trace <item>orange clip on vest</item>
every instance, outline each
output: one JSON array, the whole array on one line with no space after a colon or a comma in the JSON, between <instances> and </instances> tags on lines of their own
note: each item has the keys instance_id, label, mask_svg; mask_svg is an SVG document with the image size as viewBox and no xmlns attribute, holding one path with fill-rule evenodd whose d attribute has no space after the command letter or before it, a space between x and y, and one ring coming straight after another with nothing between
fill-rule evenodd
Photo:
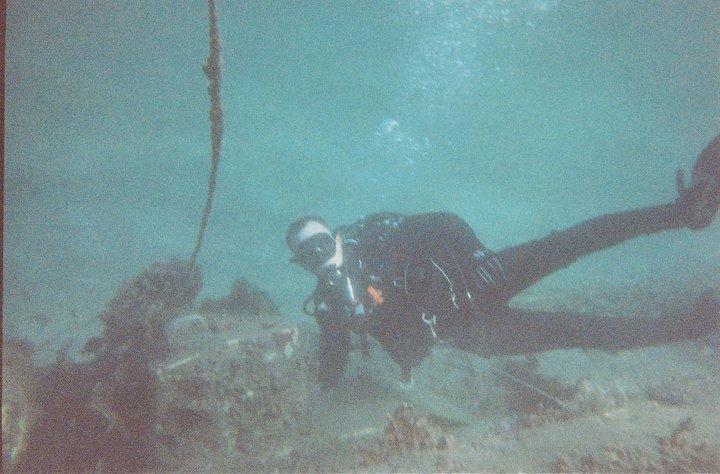
<instances>
[{"instance_id":1,"label":"orange clip on vest","mask_svg":"<svg viewBox=\"0 0 720 474\"><path fill-rule=\"evenodd\" d=\"M377 306L383 304L384 300L381 290L379 290L372 286L368 286L367 288L367 292L368 294L371 298L374 305Z\"/></svg>"}]
</instances>

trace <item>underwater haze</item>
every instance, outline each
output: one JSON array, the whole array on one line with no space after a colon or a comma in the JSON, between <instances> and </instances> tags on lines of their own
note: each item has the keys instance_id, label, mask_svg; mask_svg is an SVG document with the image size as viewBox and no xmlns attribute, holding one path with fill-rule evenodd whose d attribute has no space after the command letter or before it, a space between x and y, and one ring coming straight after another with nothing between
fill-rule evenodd
<instances>
[{"instance_id":1,"label":"underwater haze","mask_svg":"<svg viewBox=\"0 0 720 474\"><path fill-rule=\"evenodd\" d=\"M487 248L498 250L542 237L596 216L675 201L677 169L690 173L698 155L720 130L720 0L654 1L499 0L261 1L216 0L222 51L223 141L213 205L195 272L177 263L191 256L207 193L211 162L208 80L202 69L208 55L208 3L200 0L7 1L5 90L3 272L3 380L3 462L19 471L160 470L309 472L322 471L715 471L720 469L720 380L717 337L628 351L559 350L521 358L478 357L439 344L413 374L414 385L373 339L364 359L354 352L338 390L322 393L316 381L318 328L301 310L316 281L291 261L284 237L289 224L302 215L320 215L334 228L375 212L453 212L467 221ZM589 256L541 281L512 302L524 308L635 317L693 314L717 318L718 301L707 294L720 295L720 218L703 231L683 229L643 236Z\"/></svg>"},{"instance_id":2,"label":"underwater haze","mask_svg":"<svg viewBox=\"0 0 720 474\"><path fill-rule=\"evenodd\" d=\"M225 137L215 202L199 264L204 268L204 294L218 296L240 275L268 290L288 317L295 317L313 281L291 264L283 240L288 223L302 214L320 214L334 227L375 211L452 211L467 219L485 245L497 249L538 237L602 213L663 202L674 198L674 172L690 165L720 124L720 5L716 0L677 2L517 0L440 1L404 0L389 2L219 2L218 10L223 50L222 98L225 114ZM68 317L80 317L83 336L99 329L93 318L119 284L155 260L189 255L201 213L209 168L209 130L206 82L200 67L208 50L205 2L72 2L10 1L7 12L4 259L3 306L5 330L55 342L66 337ZM553 277L558 284L640 281L651 276L678 279L720 264L720 228L717 224L699 234L683 231L642 238L586 259Z\"/></svg>"}]
</instances>

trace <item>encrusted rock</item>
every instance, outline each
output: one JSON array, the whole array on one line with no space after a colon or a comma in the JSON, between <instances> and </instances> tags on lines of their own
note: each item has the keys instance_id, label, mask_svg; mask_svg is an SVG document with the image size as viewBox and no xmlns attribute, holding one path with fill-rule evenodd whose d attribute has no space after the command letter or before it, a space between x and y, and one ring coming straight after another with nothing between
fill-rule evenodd
<instances>
[{"instance_id":1,"label":"encrusted rock","mask_svg":"<svg viewBox=\"0 0 720 474\"><path fill-rule=\"evenodd\" d=\"M436 451L442 453L453 451L456 445L453 437L445 432L425 415L418 413L408 404L400 404L392 416L387 415L388 422L381 438L377 444L362 452L362 464L366 466L375 465L383 462L392 456L421 451L426 452ZM446 470L457 470L461 466L452 458L440 457L438 461L438 466L445 466Z\"/></svg>"},{"instance_id":2,"label":"encrusted rock","mask_svg":"<svg viewBox=\"0 0 720 474\"><path fill-rule=\"evenodd\" d=\"M206 345L191 352L178 350L157 367L158 384L156 437L158 441L158 450L165 459L174 459L178 467L193 467L213 470L244 466L262 469L262 462L270 458L291 440L300 437L309 424L307 387L311 377L306 360L298 352L298 328L273 326L262 329L248 337L226 337L216 336L206 339ZM223 459L226 464L217 466L217 459Z\"/></svg>"},{"instance_id":3,"label":"encrusted rock","mask_svg":"<svg viewBox=\"0 0 720 474\"><path fill-rule=\"evenodd\" d=\"M31 344L23 340L9 340L4 344L2 356L2 424L3 466L12 467L17 459L25 450L27 436L36 414L32 398L32 384L35 378L35 372L32 361L32 349Z\"/></svg>"},{"instance_id":4,"label":"encrusted rock","mask_svg":"<svg viewBox=\"0 0 720 474\"><path fill-rule=\"evenodd\" d=\"M657 450L616 447L606 447L602 452L595 454L587 454L575 459L565 456L558 457L551 467L552 472L720 472L720 447L710 445L706 443L694 444L687 442L685 438L688 433L693 430L693 423L691 418L686 418L680 422L667 438L658 436Z\"/></svg>"}]
</instances>

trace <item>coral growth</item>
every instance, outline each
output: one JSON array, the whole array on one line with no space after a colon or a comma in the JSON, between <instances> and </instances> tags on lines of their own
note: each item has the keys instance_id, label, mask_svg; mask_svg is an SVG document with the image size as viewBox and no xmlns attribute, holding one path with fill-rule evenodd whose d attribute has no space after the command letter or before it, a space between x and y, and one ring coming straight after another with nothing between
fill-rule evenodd
<instances>
[{"instance_id":1,"label":"coral growth","mask_svg":"<svg viewBox=\"0 0 720 474\"><path fill-rule=\"evenodd\" d=\"M102 335L87 344L87 351L95 356L85 363L61 358L31 378L38 381L31 391L24 388L3 392L3 432L9 441L4 446L4 455L13 461L12 468L22 471L161 470L175 469L224 470L245 466L250 470L261 470L280 446L308 426L307 383L311 378L305 357L297 353L298 329L263 325L254 334L228 339L208 331L191 346L183 338L166 338L166 329L181 331L184 325L205 325L204 316L182 313L191 307L201 284L200 269L181 260L154 264L122 286L100 315L104 324ZM18 343L19 351L3 353L3 380L9 385L22 380L31 367L29 349ZM239 282L227 303L254 301L275 308L263 293ZM23 423L30 406L36 407L37 423ZM198 331L184 331L194 337Z\"/></svg>"},{"instance_id":2,"label":"coral growth","mask_svg":"<svg viewBox=\"0 0 720 474\"><path fill-rule=\"evenodd\" d=\"M94 470L133 470L148 469L150 465L142 445L142 437L126 437L126 431L120 429L120 423L124 422L122 416L112 420L104 416L93 403L93 389L101 375L97 367L75 363L53 364L40 372L33 400L37 409L37 420L28 431L26 448L13 469L22 472L48 472L63 471L82 472ZM124 413L134 413L142 411L134 406L126 406Z\"/></svg>"},{"instance_id":3,"label":"coral growth","mask_svg":"<svg viewBox=\"0 0 720 474\"><path fill-rule=\"evenodd\" d=\"M691 444L686 441L685 437L693 428L692 418L686 418L680 422L667 438L659 437L656 451L637 449L613 448L606 447L603 452L597 455L589 454L575 460L562 456L556 459L551 468L553 472L709 472L720 472L720 447L707 445L707 443Z\"/></svg>"},{"instance_id":4,"label":"coral growth","mask_svg":"<svg viewBox=\"0 0 720 474\"><path fill-rule=\"evenodd\" d=\"M255 287L246 279L240 278L233 285L228 295L222 297L218 299L205 299L200 302L199 307L199 311L204 314L236 314L257 315L277 314L278 311L275 305L266 292Z\"/></svg>"},{"instance_id":5,"label":"coral growth","mask_svg":"<svg viewBox=\"0 0 720 474\"><path fill-rule=\"evenodd\" d=\"M191 305L201 286L202 276L200 269L182 260L173 260L163 263L155 263L136 277L122 285L116 294L108 303L106 308L99 316L104 324L101 344L96 340L91 343L97 349L102 348L109 351L113 351L131 346L136 351L147 351L149 356L162 352L165 342L164 329L167 323L181 311Z\"/></svg>"},{"instance_id":6,"label":"coral growth","mask_svg":"<svg viewBox=\"0 0 720 474\"><path fill-rule=\"evenodd\" d=\"M255 338L210 341L206 349L189 354L180 352L165 361L158 367L157 424L155 432L156 448L173 468L201 468L197 460L206 460L203 469L222 470L234 466L244 466L251 470L265 470L288 440L302 435L309 423L307 384L310 376L306 360L296 352L297 329L269 330ZM217 464L219 458L225 461L226 465Z\"/></svg>"},{"instance_id":7,"label":"coral growth","mask_svg":"<svg viewBox=\"0 0 720 474\"><path fill-rule=\"evenodd\" d=\"M166 351L165 325L183 309L191 305L201 284L200 269L179 260L164 263L156 263L121 287L99 316L104 323L102 335L86 344L86 351L96 356L88 362L75 362L60 356L53 365L38 370L33 395L37 422L27 429L26 446L16 464L19 470L39 471L58 470L82 471L98 469L121 470L160 468L151 452L148 440L155 424L157 383L153 366Z\"/></svg>"},{"instance_id":8,"label":"coral growth","mask_svg":"<svg viewBox=\"0 0 720 474\"><path fill-rule=\"evenodd\" d=\"M389 451L400 452L433 449L447 449L451 442L451 438L445 435L440 428L432 423L426 416L417 414L408 404L402 404L396 410L392 417L388 416L388 424L385 429L382 444L387 447Z\"/></svg>"},{"instance_id":9,"label":"coral growth","mask_svg":"<svg viewBox=\"0 0 720 474\"><path fill-rule=\"evenodd\" d=\"M392 416L387 415L388 423L380 440L373 446L363 451L361 463L365 466L375 465L386 461L392 456L415 452L423 452L434 451L449 452L454 450L455 446L454 438L450 435L445 433L441 428L430 420L426 415L417 413L408 404L400 404ZM445 468L441 470L460 470L459 464L451 459L440 457L438 461L438 468Z\"/></svg>"},{"instance_id":10,"label":"coral growth","mask_svg":"<svg viewBox=\"0 0 720 474\"><path fill-rule=\"evenodd\" d=\"M33 368L31 356L20 351L3 355L3 403L3 452L4 468L36 472L114 470L126 471L166 469L167 465L157 451L157 438L164 436L157 423L159 387L155 366L169 350L165 332L167 324L192 304L201 286L201 271L194 263L200 249L210 213L220 155L223 123L220 101L220 44L214 0L208 0L210 16L210 54L203 69L210 82L208 89L211 100L212 166L205 206L194 250L189 261L176 260L155 264L122 286L99 316L103 323L102 335L87 342L84 351L95 356L90 362L74 362L61 354L55 363L41 370ZM187 430L206 421L201 413L177 406L169 416L180 429ZM185 380L182 387L184 395L191 398L193 393L202 393L202 387ZM27 379L38 380L31 391L21 382ZM38 421L31 423L31 412Z\"/></svg>"}]
</instances>

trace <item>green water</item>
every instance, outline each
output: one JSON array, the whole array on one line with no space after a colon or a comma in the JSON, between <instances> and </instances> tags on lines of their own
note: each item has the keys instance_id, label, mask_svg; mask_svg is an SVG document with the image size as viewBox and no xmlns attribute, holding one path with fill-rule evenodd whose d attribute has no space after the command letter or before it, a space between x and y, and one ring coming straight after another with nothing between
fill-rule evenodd
<instances>
[{"instance_id":1,"label":"green water","mask_svg":"<svg viewBox=\"0 0 720 474\"><path fill-rule=\"evenodd\" d=\"M283 241L287 223L302 214L321 214L334 226L376 211L453 211L464 217L491 249L519 243L599 214L673 200L675 169L688 167L720 125L720 1L661 2L518 0L442 1L402 0L395 2L218 2L224 61L222 91L226 130L215 204L199 262L205 272L203 295L221 296L240 275L270 292L289 319L299 316L299 304L313 285L311 278L289 264ZM99 330L95 316L118 286L154 261L190 254L202 208L209 168L208 100L201 65L207 53L206 5L200 1L25 1L8 2L6 56L3 305L5 331L58 345L72 335L81 341ZM572 286L638 283L651 277L681 282L720 264L720 223L700 232L679 231L639 239L582 260L543 284Z\"/></svg>"}]
</instances>

